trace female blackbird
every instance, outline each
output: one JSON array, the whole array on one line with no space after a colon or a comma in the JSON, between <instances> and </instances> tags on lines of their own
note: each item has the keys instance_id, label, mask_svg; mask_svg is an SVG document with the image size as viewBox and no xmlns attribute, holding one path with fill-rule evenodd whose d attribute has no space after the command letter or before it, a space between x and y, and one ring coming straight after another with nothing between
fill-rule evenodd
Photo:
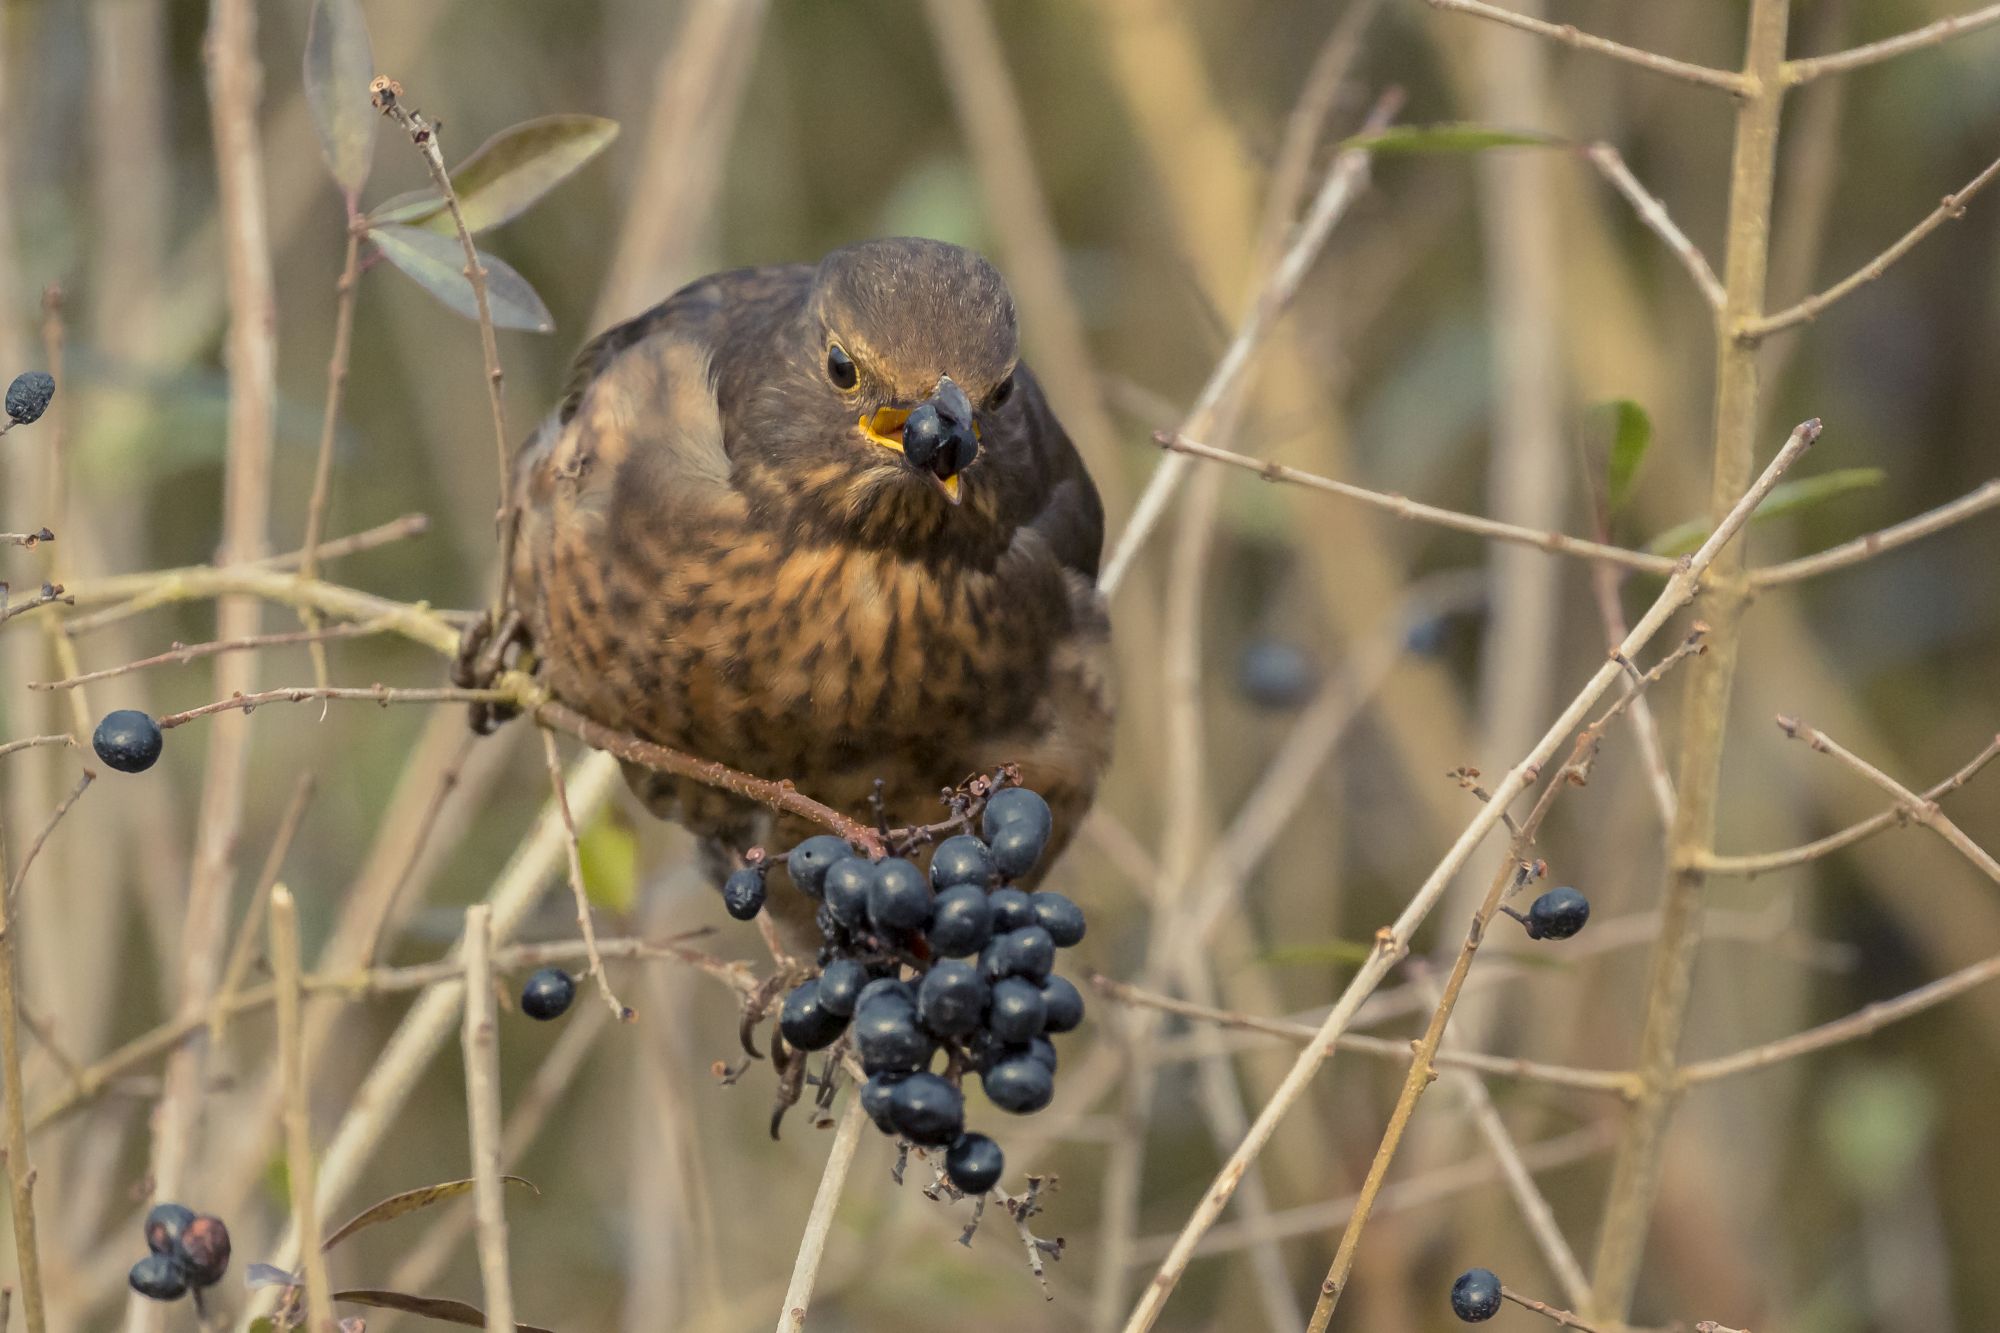
<instances>
[{"instance_id":1,"label":"female blackbird","mask_svg":"<svg viewBox=\"0 0 2000 1333\"><path fill-rule=\"evenodd\" d=\"M1102 507L1089 475L1018 353L1013 302L1001 277L980 255L941 242L898 237L838 249L820 263L735 270L704 278L584 347L563 401L522 450L516 484L522 510L512 577L536 668L555 696L603 724L765 777L791 779L804 792L866 821L878 780L892 822L938 818L940 790L1007 761L1054 807L1057 850L1087 809L1108 756L1112 720L1107 621L1094 585L1102 540ZM628 767L627 780L651 810L700 834L721 865L752 844L784 849L813 829L691 781Z\"/></svg>"}]
</instances>

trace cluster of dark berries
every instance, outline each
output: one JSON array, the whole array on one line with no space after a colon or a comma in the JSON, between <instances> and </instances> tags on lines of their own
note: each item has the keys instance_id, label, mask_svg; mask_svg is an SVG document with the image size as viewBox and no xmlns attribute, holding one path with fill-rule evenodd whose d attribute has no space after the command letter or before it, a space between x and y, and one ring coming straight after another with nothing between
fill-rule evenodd
<instances>
[{"instance_id":1,"label":"cluster of dark berries","mask_svg":"<svg viewBox=\"0 0 2000 1333\"><path fill-rule=\"evenodd\" d=\"M1057 1053L1049 1037L1075 1029L1083 1021L1084 999L1074 984L1053 972L1056 950L1076 945L1086 933L1083 911L1063 894L1012 887L1040 860L1052 832L1052 813L1042 796L1022 786L993 792L981 813L980 836L957 834L934 847L928 876L907 858L868 861L837 836L821 835L803 841L784 858L795 886L820 902L818 921L825 938L820 975L790 992L780 1010L779 1033L791 1047L811 1052L848 1038L868 1078L860 1093L863 1107L881 1130L924 1148L945 1149L945 1176L963 1194L982 1195L1000 1180L1004 1155L991 1137L965 1131L962 1077L976 1072L989 1099L1002 1110L1023 1115L1043 1109L1053 1098ZM731 915L749 919L764 903L764 869L756 865L733 873L724 889Z\"/></svg>"},{"instance_id":2,"label":"cluster of dark berries","mask_svg":"<svg viewBox=\"0 0 2000 1333\"><path fill-rule=\"evenodd\" d=\"M1560 887L1544 893L1536 898L1525 915L1506 908L1501 909L1522 923L1530 939L1565 940L1578 934L1587 923L1590 913L1590 902L1580 891L1572 887Z\"/></svg>"},{"instance_id":3,"label":"cluster of dark berries","mask_svg":"<svg viewBox=\"0 0 2000 1333\"><path fill-rule=\"evenodd\" d=\"M576 984L572 976L562 968L551 966L539 970L529 977L520 995L520 1009L529 1017L542 1021L551 1021L563 1015L571 1005L576 993Z\"/></svg>"},{"instance_id":4,"label":"cluster of dark berries","mask_svg":"<svg viewBox=\"0 0 2000 1333\"><path fill-rule=\"evenodd\" d=\"M150 769L160 757L163 747L163 732L154 718L140 710L122 709L106 714L93 733L93 749L100 760L117 771L136 774Z\"/></svg>"},{"instance_id":5,"label":"cluster of dark berries","mask_svg":"<svg viewBox=\"0 0 2000 1333\"><path fill-rule=\"evenodd\" d=\"M1502 1285L1498 1277L1490 1270L1483 1268L1472 1268L1460 1275L1453 1284L1450 1296L1451 1307L1455 1315L1464 1322L1482 1322L1493 1318L1499 1311L1502 1301Z\"/></svg>"},{"instance_id":6,"label":"cluster of dark berries","mask_svg":"<svg viewBox=\"0 0 2000 1333\"><path fill-rule=\"evenodd\" d=\"M231 1250L228 1230L218 1217L197 1214L180 1204L162 1203L151 1209L144 1220L144 1235L150 1253L130 1268L129 1285L142 1296L161 1301L174 1301L190 1291L211 1287L220 1281L228 1266Z\"/></svg>"}]
</instances>

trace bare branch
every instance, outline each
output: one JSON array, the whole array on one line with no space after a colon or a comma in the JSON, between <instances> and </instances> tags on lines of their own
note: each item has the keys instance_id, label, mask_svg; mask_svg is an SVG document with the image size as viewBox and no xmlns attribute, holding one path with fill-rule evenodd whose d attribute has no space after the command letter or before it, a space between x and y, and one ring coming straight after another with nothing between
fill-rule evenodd
<instances>
[{"instance_id":1,"label":"bare branch","mask_svg":"<svg viewBox=\"0 0 2000 1333\"><path fill-rule=\"evenodd\" d=\"M56 681L28 682L28 689L43 691L67 690L97 681L160 665L183 664L195 659L228 652L258 650L269 647L360 637L386 632L389 626L380 620L295 632L247 636L240 639L193 644L175 643L169 651L154 656Z\"/></svg>"},{"instance_id":2,"label":"bare branch","mask_svg":"<svg viewBox=\"0 0 2000 1333\"><path fill-rule=\"evenodd\" d=\"M6 890L5 905L6 918L11 920L15 913L19 892L36 857L56 827L95 779L95 772L86 768L75 785L60 803L30 845Z\"/></svg>"},{"instance_id":3,"label":"bare branch","mask_svg":"<svg viewBox=\"0 0 2000 1333\"><path fill-rule=\"evenodd\" d=\"M29 1333L45 1333L46 1323L33 1192L35 1173L29 1154L20 1042L19 984L16 973L18 930L12 914L12 891L0 905L0 1090L4 1090L6 1159L12 1227L18 1272L22 1290L24 1317ZM4 837L0 837L0 869L5 869Z\"/></svg>"},{"instance_id":4,"label":"bare branch","mask_svg":"<svg viewBox=\"0 0 2000 1333\"><path fill-rule=\"evenodd\" d=\"M1571 25L1554 23L1516 13L1479 0L1427 0L1434 8L1465 13L1526 31L1576 49L1593 52L1666 76L1740 96L1748 91L1745 79L1739 74L1686 62L1584 33Z\"/></svg>"},{"instance_id":5,"label":"bare branch","mask_svg":"<svg viewBox=\"0 0 2000 1333\"><path fill-rule=\"evenodd\" d=\"M1631 171L1617 150L1608 143L1597 143L1585 150L1585 156L1628 201L1642 220L1680 261L1711 308L1720 312L1725 301L1724 289L1705 256L1673 220L1662 202L1647 190Z\"/></svg>"},{"instance_id":6,"label":"bare branch","mask_svg":"<svg viewBox=\"0 0 2000 1333\"><path fill-rule=\"evenodd\" d=\"M1829 55L1787 61L1782 68L1783 80L1790 85L1803 84L1824 75L1848 72L1913 51L1941 44L1955 37L1973 32L2000 21L2000 4L1995 4L1964 14L1945 18L1897 36Z\"/></svg>"},{"instance_id":7,"label":"bare branch","mask_svg":"<svg viewBox=\"0 0 2000 1333\"><path fill-rule=\"evenodd\" d=\"M636 1019L636 1013L621 1002L611 990L597 945L590 903L582 869L578 833L571 813L559 755L553 731L543 727L539 731L555 802L565 828L569 886L573 895L579 928L589 964L588 973L595 981L597 989L614 1016L626 1023Z\"/></svg>"},{"instance_id":8,"label":"bare branch","mask_svg":"<svg viewBox=\"0 0 2000 1333\"><path fill-rule=\"evenodd\" d=\"M776 1326L777 1333L800 1333L804 1328L811 1294L841 1194L867 1118L857 1089L852 1094L839 1122L822 1177L813 1201Z\"/></svg>"},{"instance_id":9,"label":"bare branch","mask_svg":"<svg viewBox=\"0 0 2000 1333\"><path fill-rule=\"evenodd\" d=\"M502 1120L498 1065L496 1004L491 966L493 939L492 906L482 903L467 908L463 938L466 992L462 1036L475 1207L477 1248L488 1330L511 1330L515 1324L507 1242L504 1189L499 1166Z\"/></svg>"},{"instance_id":10,"label":"bare branch","mask_svg":"<svg viewBox=\"0 0 2000 1333\"><path fill-rule=\"evenodd\" d=\"M334 1327L329 1277L320 1242L320 1227L315 1188L316 1170L310 1130L309 1090L302 1029L302 985L296 906L291 892L281 884L272 889L269 916L269 952L275 977L274 990L278 1013L278 1041L289 1189L294 1224L302 1237L305 1290L311 1328L317 1331Z\"/></svg>"},{"instance_id":11,"label":"bare branch","mask_svg":"<svg viewBox=\"0 0 2000 1333\"><path fill-rule=\"evenodd\" d=\"M1759 589L1794 582L1859 563L1882 553L1935 534L2000 504L2000 478L1989 480L1962 497L1906 521L1807 557L1753 570L1750 575L1752 586Z\"/></svg>"},{"instance_id":12,"label":"bare branch","mask_svg":"<svg viewBox=\"0 0 2000 1333\"><path fill-rule=\"evenodd\" d=\"M1513 1291L1503 1286L1500 1293L1503 1297L1554 1322L1561 1327L1575 1329L1582 1333L1600 1333L1597 1329L1582 1320L1572 1313Z\"/></svg>"},{"instance_id":13,"label":"bare branch","mask_svg":"<svg viewBox=\"0 0 2000 1333\"><path fill-rule=\"evenodd\" d=\"M248 694L241 694L177 713L162 715L156 720L162 729L171 729L205 716L236 711L250 712L267 703L294 703L313 699L363 701L381 705L413 703L424 704L469 702L512 702L515 696L507 690L449 687L393 688L378 684L366 687L285 687Z\"/></svg>"}]
</instances>

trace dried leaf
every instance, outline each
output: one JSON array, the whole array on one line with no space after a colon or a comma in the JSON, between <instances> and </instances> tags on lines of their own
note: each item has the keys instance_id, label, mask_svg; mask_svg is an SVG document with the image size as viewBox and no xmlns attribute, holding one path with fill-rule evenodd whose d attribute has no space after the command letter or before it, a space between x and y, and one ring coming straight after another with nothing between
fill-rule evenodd
<instances>
[{"instance_id":1,"label":"dried leaf","mask_svg":"<svg viewBox=\"0 0 2000 1333\"><path fill-rule=\"evenodd\" d=\"M1445 123L1431 126L1397 126L1375 133L1349 137L1337 146L1342 150L1363 148L1374 154L1467 153L1507 147L1552 147L1565 145L1567 141L1556 136L1535 132L1514 131L1466 123Z\"/></svg>"},{"instance_id":2,"label":"dried leaf","mask_svg":"<svg viewBox=\"0 0 2000 1333\"><path fill-rule=\"evenodd\" d=\"M1880 468L1853 468L1838 470L1798 481L1781 483L1773 489L1752 516L1754 522L1798 512L1829 499L1852 491L1875 487L1885 479L1886 473ZM1690 520L1661 534L1648 544L1648 551L1658 555L1677 556L1696 551L1712 530L1705 520Z\"/></svg>"},{"instance_id":3,"label":"dried leaf","mask_svg":"<svg viewBox=\"0 0 2000 1333\"><path fill-rule=\"evenodd\" d=\"M470 282L464 273L464 256L459 239L407 226L374 226L367 233L384 258L457 313L471 319L478 319L477 305ZM485 270L488 301L494 327L546 333L553 330L553 319L538 295L522 276L498 259L480 252L480 263Z\"/></svg>"},{"instance_id":4,"label":"dried leaf","mask_svg":"<svg viewBox=\"0 0 2000 1333\"><path fill-rule=\"evenodd\" d=\"M304 56L303 87L325 160L335 180L351 197L359 195L369 173L378 117L371 106L369 88L374 71L366 23L358 0L315 0L310 15Z\"/></svg>"},{"instance_id":5,"label":"dried leaf","mask_svg":"<svg viewBox=\"0 0 2000 1333\"><path fill-rule=\"evenodd\" d=\"M569 114L545 117L515 125L494 135L449 173L468 231L477 234L514 219L598 154L616 138L620 127L615 121L589 115ZM417 225L442 234L457 232L441 197L432 191L422 191L388 200L370 214L372 222Z\"/></svg>"},{"instance_id":6,"label":"dried leaf","mask_svg":"<svg viewBox=\"0 0 2000 1333\"><path fill-rule=\"evenodd\" d=\"M420 1315L431 1319L463 1326L485 1328L487 1323L486 1315L475 1306L448 1298L426 1297L384 1290L357 1289L333 1292L332 1299L336 1302L359 1304ZM517 1333L552 1333L547 1329L516 1322Z\"/></svg>"},{"instance_id":7,"label":"dried leaf","mask_svg":"<svg viewBox=\"0 0 2000 1333\"><path fill-rule=\"evenodd\" d=\"M390 1196L369 1207L327 1236L322 1244L322 1252L329 1252L340 1242L361 1229L394 1219L470 1192L475 1182L468 1178L431 1185ZM531 1182L519 1177L504 1174L500 1179L525 1186L539 1195L539 1191Z\"/></svg>"},{"instance_id":8,"label":"dried leaf","mask_svg":"<svg viewBox=\"0 0 2000 1333\"><path fill-rule=\"evenodd\" d=\"M1637 472L1651 441L1652 428L1649 416L1639 404L1630 400L1618 400L1610 405L1615 420L1607 470L1608 501L1612 512L1621 509L1631 495Z\"/></svg>"}]
</instances>

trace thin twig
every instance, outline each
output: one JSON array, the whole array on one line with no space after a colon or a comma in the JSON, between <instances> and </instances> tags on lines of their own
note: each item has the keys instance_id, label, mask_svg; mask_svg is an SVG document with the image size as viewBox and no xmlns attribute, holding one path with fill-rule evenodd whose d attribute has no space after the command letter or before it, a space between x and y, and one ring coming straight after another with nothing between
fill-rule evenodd
<instances>
[{"instance_id":1,"label":"thin twig","mask_svg":"<svg viewBox=\"0 0 2000 1333\"><path fill-rule=\"evenodd\" d=\"M273 969L287 1156L287 1169L293 1221L303 1241L303 1274L310 1324L315 1333L333 1328L332 1291L320 1242L320 1226L315 1187L316 1170L310 1130L309 1087L301 1029L302 989L296 906L291 892L281 884L272 889L269 907L269 952Z\"/></svg>"},{"instance_id":2,"label":"thin twig","mask_svg":"<svg viewBox=\"0 0 2000 1333\"><path fill-rule=\"evenodd\" d=\"M390 628L379 620L286 633L256 635L234 640L187 644L176 642L170 650L153 656L59 680L28 682L28 689L42 691L66 690L97 681L161 665L183 664L196 659L229 652L260 650L264 648L367 636L386 632Z\"/></svg>"},{"instance_id":3,"label":"thin twig","mask_svg":"<svg viewBox=\"0 0 2000 1333\"><path fill-rule=\"evenodd\" d=\"M255 947L269 899L275 890L287 856L315 787L315 780L311 771L300 774L274 837L217 988L217 999L209 1026L211 1044L219 1046L223 1039L229 1012L228 998L242 987L255 956Z\"/></svg>"},{"instance_id":4,"label":"thin twig","mask_svg":"<svg viewBox=\"0 0 2000 1333\"><path fill-rule=\"evenodd\" d=\"M19 751L31 748L64 745L74 747L77 743L74 737L66 733L61 733L25 738L0 745L0 757Z\"/></svg>"},{"instance_id":5,"label":"thin twig","mask_svg":"<svg viewBox=\"0 0 2000 1333\"><path fill-rule=\"evenodd\" d=\"M1601 142L1586 148L1585 155L1591 162L1633 207L1642 221L1653 231L1679 260L1713 310L1720 311L1725 301L1724 289L1705 256L1672 218L1659 198L1651 193L1633 174L1616 148Z\"/></svg>"},{"instance_id":6,"label":"thin twig","mask_svg":"<svg viewBox=\"0 0 2000 1333\"><path fill-rule=\"evenodd\" d=\"M53 542L56 535L49 529L45 527L31 533L14 533L10 532L0 533L0 544L20 546L26 548L32 548L42 543Z\"/></svg>"},{"instance_id":7,"label":"thin twig","mask_svg":"<svg viewBox=\"0 0 2000 1333\"><path fill-rule=\"evenodd\" d=\"M1918 796L1886 773L1843 747L1829 737L1791 717L1780 716L1776 723L1788 737L1804 741L1814 750L1836 758L1902 803L1905 816L1935 832L1996 883L2000 883L2000 861L1980 846L1932 802Z\"/></svg>"},{"instance_id":8,"label":"thin twig","mask_svg":"<svg viewBox=\"0 0 2000 1333\"><path fill-rule=\"evenodd\" d=\"M1298 1058L1204 1196L1126 1324L1127 1333L1142 1333L1153 1326L1186 1268L1196 1244L1226 1206L1248 1165L1262 1150L1278 1124L1303 1093L1360 1006L1409 947L1410 938L1480 843L1500 822L1501 816L1567 736L1625 673L1620 660L1628 660L1650 641L1670 616L1692 597L1703 573L1783 475L1817 438L1821 428L1816 419L1800 425L1764 472L1728 512L1714 532L1674 576L1611 659L1603 665L1528 754L1510 770L1392 925L1379 932L1371 957L1352 978L1308 1047Z\"/></svg>"},{"instance_id":9,"label":"thin twig","mask_svg":"<svg viewBox=\"0 0 2000 1333\"><path fill-rule=\"evenodd\" d=\"M507 1242L504 1185L500 1175L501 1105L498 1065L496 1003L491 965L493 938L491 906L483 903L467 908L463 940L466 988L462 1033L475 1208L477 1249L488 1330L511 1332L515 1324Z\"/></svg>"},{"instance_id":10,"label":"thin twig","mask_svg":"<svg viewBox=\"0 0 2000 1333\"><path fill-rule=\"evenodd\" d=\"M46 823L37 834L7 888L5 898L5 911L8 920L14 916L19 893L33 862L56 827L94 780L96 775L93 770L86 768L68 794L59 804Z\"/></svg>"},{"instance_id":11,"label":"thin twig","mask_svg":"<svg viewBox=\"0 0 2000 1333\"><path fill-rule=\"evenodd\" d=\"M1597 53L1653 72L1739 96L1747 92L1745 79L1739 74L1682 61L1585 33L1571 25L1554 23L1510 11L1479 0L1427 0L1435 8L1469 14L1514 27L1576 49Z\"/></svg>"},{"instance_id":12,"label":"thin twig","mask_svg":"<svg viewBox=\"0 0 2000 1333\"><path fill-rule=\"evenodd\" d=\"M1710 853L1700 860L1699 867L1704 873L1752 877L1816 860L1908 819L1908 804L1900 802L1875 815L1815 841L1776 852L1731 856ZM1920 802L1933 805L1939 798L1963 786L2000 753L2000 735L1992 741L1955 773L1921 794Z\"/></svg>"},{"instance_id":13,"label":"thin twig","mask_svg":"<svg viewBox=\"0 0 2000 1333\"><path fill-rule=\"evenodd\" d=\"M0 605L0 624L48 605L56 604L75 605L74 595L66 593L63 584L50 583L44 585L35 597L22 602Z\"/></svg>"},{"instance_id":14,"label":"thin twig","mask_svg":"<svg viewBox=\"0 0 2000 1333\"><path fill-rule=\"evenodd\" d=\"M777 1323L777 1333L800 1333L804 1328L811 1294L841 1194L859 1142L866 1118L857 1089L852 1094L839 1122L823 1173L811 1207Z\"/></svg>"},{"instance_id":15,"label":"thin twig","mask_svg":"<svg viewBox=\"0 0 2000 1333\"><path fill-rule=\"evenodd\" d=\"M1671 575L1679 567L1676 559L1586 540L1559 533L1539 531L1479 516L1427 505L1396 494L1381 492L1220 448L1180 436L1163 434L1154 438L1171 453L1208 459L1257 473L1267 481L1290 483L1356 500L1392 516L1575 557L1595 560L1654 575Z\"/></svg>"},{"instance_id":16,"label":"thin twig","mask_svg":"<svg viewBox=\"0 0 2000 1333\"><path fill-rule=\"evenodd\" d=\"M1937 533L1973 516L2000 505L2000 477L1986 482L1964 496L1903 522L1809 556L1754 570L1749 575L1752 586L1759 589L1794 582L1866 561L1882 553Z\"/></svg>"},{"instance_id":17,"label":"thin twig","mask_svg":"<svg viewBox=\"0 0 2000 1333\"><path fill-rule=\"evenodd\" d=\"M1973 32L2000 21L2000 4L1994 4L1965 14L1952 16L1899 35L1833 54L1786 61L1782 69L1783 80L1790 85L1802 84L1824 75L1851 71L1909 52L1941 44L1957 36Z\"/></svg>"},{"instance_id":18,"label":"thin twig","mask_svg":"<svg viewBox=\"0 0 2000 1333\"><path fill-rule=\"evenodd\" d=\"M19 997L15 963L18 932L11 913L11 891L6 902L0 902L0 1080L5 1102L6 1168L9 1181L11 1215L25 1323L30 1333L44 1333L46 1326L33 1195L35 1173L29 1154L19 1030ZM4 837L0 837L0 872L5 866Z\"/></svg>"},{"instance_id":19,"label":"thin twig","mask_svg":"<svg viewBox=\"0 0 2000 1333\"><path fill-rule=\"evenodd\" d=\"M241 694L184 711L160 716L157 721L162 730L171 729L205 716L236 711L250 712L265 704L277 702L295 703L311 699L363 701L382 705L475 702L512 702L515 696L506 690L450 687L394 688L378 684L366 687L285 687L248 694Z\"/></svg>"},{"instance_id":20,"label":"thin twig","mask_svg":"<svg viewBox=\"0 0 2000 1333\"><path fill-rule=\"evenodd\" d=\"M1545 1317L1562 1327L1575 1329L1582 1333L1598 1333L1597 1329L1570 1312L1515 1292L1502 1285L1501 1294L1504 1298Z\"/></svg>"},{"instance_id":21,"label":"thin twig","mask_svg":"<svg viewBox=\"0 0 2000 1333\"><path fill-rule=\"evenodd\" d=\"M342 398L347 380L359 274L359 250L363 229L356 196L350 191L343 195L346 224L346 239L343 269L336 286L336 312L334 338L328 364L325 403L301 553L301 577L317 577L318 550L330 497L332 461ZM315 639L311 651L316 685L325 686L328 682L326 655L323 646ZM307 609L300 618L308 631L318 629L317 613Z\"/></svg>"},{"instance_id":22,"label":"thin twig","mask_svg":"<svg viewBox=\"0 0 2000 1333\"><path fill-rule=\"evenodd\" d=\"M588 893L583 874L578 834L570 809L560 758L553 731L540 727L539 732L555 801L565 828L569 886L573 895L578 924L589 963L588 972L595 981L599 993L614 1016L624 1022L635 1021L636 1013L620 1001L610 988L603 962L598 950Z\"/></svg>"},{"instance_id":23,"label":"thin twig","mask_svg":"<svg viewBox=\"0 0 2000 1333\"><path fill-rule=\"evenodd\" d=\"M1966 204L2000 173L2000 159L1996 159L1957 192L1946 195L1937 207L1879 255L1836 284L1781 311L1738 323L1733 335L1746 343L1754 343L1779 331L1815 319L1822 311L1862 286L1877 279L1933 231L1964 214Z\"/></svg>"}]
</instances>

